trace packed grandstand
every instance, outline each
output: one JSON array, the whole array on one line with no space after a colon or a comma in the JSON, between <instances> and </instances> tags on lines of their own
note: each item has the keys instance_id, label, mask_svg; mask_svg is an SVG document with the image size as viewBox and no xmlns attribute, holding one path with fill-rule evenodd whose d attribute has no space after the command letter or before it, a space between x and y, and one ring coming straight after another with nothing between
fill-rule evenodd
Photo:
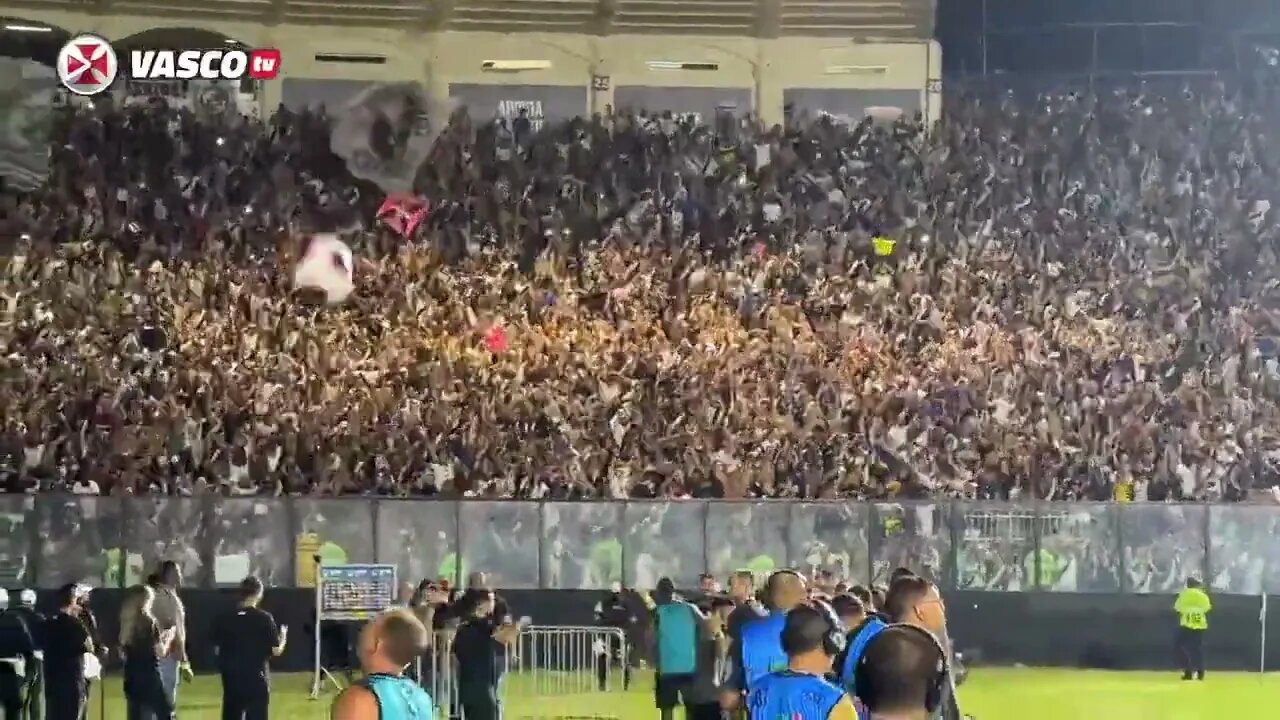
<instances>
[{"instance_id":1,"label":"packed grandstand","mask_svg":"<svg viewBox=\"0 0 1280 720\"><path fill-rule=\"evenodd\" d=\"M0 234L7 246L1 283L0 473L9 491L62 490L85 493L361 494L498 498L1009 498L1268 501L1278 483L1280 360L1274 190L1280 150L1265 134L1280 113L1274 78L1261 74L1244 82L1224 76L1032 96L950 93L938 124L907 115L848 121L796 111L775 127L745 116L697 119L642 107L547 123L474 116L464 106L434 120L439 134L413 185L430 209L408 235L376 219L384 195L330 150L333 111L282 107L257 119L177 108L162 100L130 106L68 104L55 110L48 181L33 191L3 193ZM307 236L336 231L355 254L353 297L329 308L304 303L291 282ZM386 143L394 149L403 118L388 118Z\"/></svg>"}]
</instances>

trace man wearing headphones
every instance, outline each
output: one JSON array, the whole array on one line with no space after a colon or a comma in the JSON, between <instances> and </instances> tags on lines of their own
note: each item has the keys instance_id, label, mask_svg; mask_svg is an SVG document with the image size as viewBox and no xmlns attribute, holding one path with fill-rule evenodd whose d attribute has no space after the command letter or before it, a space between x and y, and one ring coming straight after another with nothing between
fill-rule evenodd
<instances>
[{"instance_id":1,"label":"man wearing headphones","mask_svg":"<svg viewBox=\"0 0 1280 720\"><path fill-rule=\"evenodd\" d=\"M859 660L855 671L859 700L866 714L864 720L927 720L941 709L948 683L949 669L947 654L935 636L929 631L914 625L889 625L873 638Z\"/></svg>"},{"instance_id":2,"label":"man wearing headphones","mask_svg":"<svg viewBox=\"0 0 1280 720\"><path fill-rule=\"evenodd\" d=\"M946 635L945 607L937 587L926 579L912 575L898 577L892 582L886 597L884 614L890 623L909 625L923 631L941 645ZM948 658L944 687L939 705L934 709L932 717L939 720L960 720L961 716L955 694L955 687L951 673L950 653L946 653ZM856 685L855 677L856 694L861 697L862 689ZM867 643L874 642L874 636Z\"/></svg>"},{"instance_id":3,"label":"man wearing headphones","mask_svg":"<svg viewBox=\"0 0 1280 720\"><path fill-rule=\"evenodd\" d=\"M844 649L845 633L832 609L820 600L793 608L786 616L780 642L787 659L786 668L755 679L751 685L747 702L750 720L856 720L857 714L852 701L842 689L828 681L825 676L831 671L834 658Z\"/></svg>"},{"instance_id":4,"label":"man wearing headphones","mask_svg":"<svg viewBox=\"0 0 1280 720\"><path fill-rule=\"evenodd\" d=\"M772 574L766 582L765 593L769 608L769 615L746 622L729 653L730 673L721 690L721 707L729 712L740 707L743 695L750 691L754 681L770 673L787 668L788 659L780 641L787 614L807 601L807 587L801 575L791 570L781 570Z\"/></svg>"}]
</instances>

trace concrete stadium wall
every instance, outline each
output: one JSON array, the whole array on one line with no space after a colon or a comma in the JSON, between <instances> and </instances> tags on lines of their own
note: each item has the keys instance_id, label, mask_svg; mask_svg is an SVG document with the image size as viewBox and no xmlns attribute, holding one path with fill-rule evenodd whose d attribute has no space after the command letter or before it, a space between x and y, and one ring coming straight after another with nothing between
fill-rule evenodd
<instances>
[{"instance_id":1,"label":"concrete stadium wall","mask_svg":"<svg viewBox=\"0 0 1280 720\"><path fill-rule=\"evenodd\" d=\"M285 84L300 80L419 81L438 97L447 97L451 86L554 86L580 88L586 101L580 112L603 111L617 99L642 98L649 102L663 102L662 89L670 89L671 104L689 106L688 93L673 92L683 88L729 88L744 91L767 122L781 122L786 91L796 89L846 94L836 102L845 107L866 107L887 96L914 101L907 110L923 109L933 119L941 109L941 50L937 42L897 43L858 43L840 39L791 37L766 39L683 36L673 37L613 35L605 37L571 34L430 33L413 30L278 25L203 19L189 27L218 33L254 47L278 47L283 53L282 77L265 85L262 109L269 110L290 96ZM120 14L105 15L29 10L21 19L54 25L72 33L93 32L115 42L156 27L175 27L181 23L156 23L154 18ZM544 60L552 63L551 69L513 73L484 72L480 65L483 60ZM717 71L651 70L647 61L718 63ZM324 62L316 59L318 53L386 56L385 64ZM608 88L593 86L592 76L608 76ZM828 73L827 67L845 66L857 69L843 73ZM874 90L874 94L859 100L857 93ZM839 108L810 108L840 112Z\"/></svg>"},{"instance_id":2,"label":"concrete stadium wall","mask_svg":"<svg viewBox=\"0 0 1280 720\"><path fill-rule=\"evenodd\" d=\"M1101 594L945 592L951 632L959 648L977 660L975 664L1080 667L1103 669L1174 669L1173 596ZM1257 671L1261 654L1260 596L1215 595L1205 653L1211 670ZM605 593L586 590L499 590L517 616L528 615L538 625L580 626L593 624L593 607ZM310 669L314 620L314 592L303 589L268 589L263 606L294 630L287 653L272 665L278 672L300 671ZM183 592L187 610L192 661L200 671L209 671L215 662L208 642L211 618L235 605L232 591L192 590ZM121 590L98 590L91 599L105 639L116 637ZM1266 624L1273 629L1266 650L1266 668L1280 670L1280 596L1269 598ZM50 610L48 593L42 593L43 610Z\"/></svg>"}]
</instances>

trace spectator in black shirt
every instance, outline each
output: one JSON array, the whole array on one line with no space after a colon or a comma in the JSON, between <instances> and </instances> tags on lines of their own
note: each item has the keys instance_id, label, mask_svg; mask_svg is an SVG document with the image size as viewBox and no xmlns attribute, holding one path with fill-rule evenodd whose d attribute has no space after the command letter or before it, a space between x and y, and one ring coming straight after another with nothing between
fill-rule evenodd
<instances>
[{"instance_id":1,"label":"spectator in black shirt","mask_svg":"<svg viewBox=\"0 0 1280 720\"><path fill-rule=\"evenodd\" d=\"M597 686L599 691L607 691L608 668L615 662L621 665L623 672L623 691L630 688L630 667L629 658L624 656L626 645L625 638L630 636L637 619L627 601L620 583L615 583L603 600L595 605L594 612L597 625L608 628L615 628L622 631L622 635L609 634L606 638L599 639L593 649L596 665Z\"/></svg>"},{"instance_id":2,"label":"spectator in black shirt","mask_svg":"<svg viewBox=\"0 0 1280 720\"><path fill-rule=\"evenodd\" d=\"M106 648L102 641L97 621L89 605L91 589L88 585L78 584L75 589L77 601L78 616L88 632L93 648L90 652L100 660L105 657ZM92 693L92 680L86 678L86 698L91 697Z\"/></svg>"},{"instance_id":3,"label":"spectator in black shirt","mask_svg":"<svg viewBox=\"0 0 1280 720\"><path fill-rule=\"evenodd\" d=\"M214 621L213 635L223 687L222 720L267 720L269 704L269 659L282 654L286 647L287 627L278 627L272 615L258 607L263 595L263 585L257 577L249 576L242 581L238 589L239 603L235 609L222 615Z\"/></svg>"},{"instance_id":4,"label":"spectator in black shirt","mask_svg":"<svg viewBox=\"0 0 1280 720\"><path fill-rule=\"evenodd\" d=\"M93 643L88 629L80 619L76 584L70 584L58 589L57 596L58 612L45 621L43 629L46 720L81 720L86 709L87 691L84 674L84 655L93 651Z\"/></svg>"},{"instance_id":5,"label":"spectator in black shirt","mask_svg":"<svg viewBox=\"0 0 1280 720\"><path fill-rule=\"evenodd\" d=\"M469 574L466 588L457 599L453 607L457 617L461 620L471 617L474 607L486 596L491 598L493 604L491 613L499 617L507 615L510 611L505 599L495 593L490 584L490 578L485 572L477 571Z\"/></svg>"},{"instance_id":6,"label":"spectator in black shirt","mask_svg":"<svg viewBox=\"0 0 1280 720\"><path fill-rule=\"evenodd\" d=\"M44 651L44 629L45 619L44 615L35 610L36 594L34 590L27 588L17 592L18 601L12 612L22 619L31 635L36 651ZM44 665L38 658L32 665L27 668L24 680L24 690L25 706L28 717L38 720L43 707L44 683Z\"/></svg>"},{"instance_id":7,"label":"spectator in black shirt","mask_svg":"<svg viewBox=\"0 0 1280 720\"><path fill-rule=\"evenodd\" d=\"M24 679L29 672L34 671L36 665L35 646L30 630L20 615L8 608L8 592L0 588L0 706L5 718L21 718L24 699Z\"/></svg>"},{"instance_id":8,"label":"spectator in black shirt","mask_svg":"<svg viewBox=\"0 0 1280 720\"><path fill-rule=\"evenodd\" d=\"M498 684L504 671L507 648L515 644L520 628L507 616L494 617L495 599L492 591L476 591L472 598L469 615L459 626L453 642L453 652L457 660L457 689L464 716L469 720L496 720L502 716L498 690Z\"/></svg>"},{"instance_id":9,"label":"spectator in black shirt","mask_svg":"<svg viewBox=\"0 0 1280 720\"><path fill-rule=\"evenodd\" d=\"M173 717L174 709L164 689L160 674L159 659L167 653L176 636L177 628L160 631L151 609L155 593L148 585L136 585L128 590L121 606L119 645L124 659L124 689L127 711L127 720L140 720L150 714L158 720L168 720Z\"/></svg>"}]
</instances>

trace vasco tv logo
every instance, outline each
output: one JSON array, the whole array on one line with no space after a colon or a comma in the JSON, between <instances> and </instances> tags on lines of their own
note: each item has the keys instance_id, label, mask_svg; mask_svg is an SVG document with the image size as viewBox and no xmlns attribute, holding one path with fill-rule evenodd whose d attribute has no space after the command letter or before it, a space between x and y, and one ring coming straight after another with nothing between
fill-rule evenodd
<instances>
[{"instance_id":1,"label":"vasco tv logo","mask_svg":"<svg viewBox=\"0 0 1280 720\"><path fill-rule=\"evenodd\" d=\"M81 95L94 95L108 88L118 75L118 60L116 54L107 41L99 36L88 34L73 37L60 51L57 60L57 74L63 85L72 92Z\"/></svg>"},{"instance_id":2,"label":"vasco tv logo","mask_svg":"<svg viewBox=\"0 0 1280 720\"><path fill-rule=\"evenodd\" d=\"M256 80L272 79L278 76L281 66L281 52L276 49L211 49L207 50L134 50L129 53L128 77L135 80L238 80L246 76ZM72 39L59 53L57 70L60 80L68 90L81 95L94 95L106 89L120 72L118 56L107 40L95 35L81 35Z\"/></svg>"}]
</instances>

